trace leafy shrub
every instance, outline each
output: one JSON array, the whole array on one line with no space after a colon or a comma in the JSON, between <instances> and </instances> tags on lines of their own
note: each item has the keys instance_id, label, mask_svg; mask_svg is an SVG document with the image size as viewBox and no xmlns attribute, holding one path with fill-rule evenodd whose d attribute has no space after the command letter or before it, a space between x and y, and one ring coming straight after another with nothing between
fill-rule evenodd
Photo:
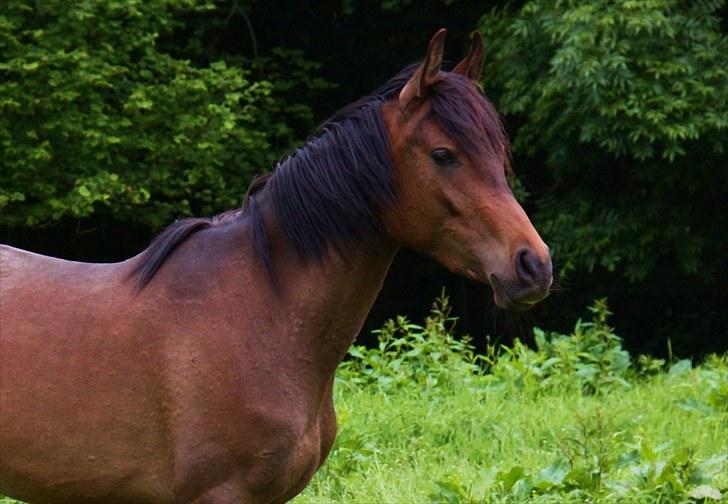
<instances>
[{"instance_id":1,"label":"leafy shrub","mask_svg":"<svg viewBox=\"0 0 728 504\"><path fill-rule=\"evenodd\" d=\"M7 0L0 5L0 149L4 155L0 177L0 225L33 227L50 224L64 217L89 217L101 211L120 221L134 221L155 229L182 215L211 213L238 205L253 174L270 168L296 135L287 121L311 123L311 109L299 103L284 104L282 94L294 84L284 78L278 64L288 55L278 53L255 64L271 66L270 80L252 78L255 65L238 58L236 67L220 59L201 67L163 51L160 40L182 26L185 16L196 17L214 8L214 2L203 0L95 0L84 2ZM291 67L302 65L295 76L315 70L300 57L292 59ZM312 77L298 83L299 87L316 87L321 83Z\"/></svg>"},{"instance_id":2,"label":"leafy shrub","mask_svg":"<svg viewBox=\"0 0 728 504\"><path fill-rule=\"evenodd\" d=\"M721 356L715 355L710 355L704 364L700 368L700 380L706 395L706 403L717 411L728 413L728 353Z\"/></svg>"},{"instance_id":3,"label":"leafy shrub","mask_svg":"<svg viewBox=\"0 0 728 504\"><path fill-rule=\"evenodd\" d=\"M698 463L686 450L674 455L664 453L666 446L655 451L646 444L640 444L622 460L613 465L590 469L586 467L573 467L566 458L560 458L539 470L529 470L519 465L487 475L480 486L485 488L482 494L476 494L454 474L436 482L430 497L431 501L442 503L531 502L594 502L631 502L640 503L663 502L670 503L704 501L721 501L723 492L705 482L712 482L725 468L728 456L717 456ZM628 474L623 480L607 481L602 490L599 484L601 476L605 476L612 471Z\"/></svg>"},{"instance_id":4,"label":"leafy shrub","mask_svg":"<svg viewBox=\"0 0 728 504\"><path fill-rule=\"evenodd\" d=\"M464 377L477 376L480 369L477 363L479 359L468 339L458 340L453 336L452 329L456 320L450 316L451 308L444 292L433 304L432 309L423 326L409 322L405 317L400 316L395 320L388 320L381 329L374 331L378 338L378 346L370 349L355 345L350 348L348 354L350 358L342 363L337 374L340 381L359 386L374 386L383 391L388 391L399 387L413 385L419 387L449 389L453 376Z\"/></svg>"},{"instance_id":5,"label":"leafy shrub","mask_svg":"<svg viewBox=\"0 0 728 504\"><path fill-rule=\"evenodd\" d=\"M726 228L715 213L728 190L724 141L728 122L728 39L721 27L720 11L724 1L683 2L678 0L634 1L569 0L565 1L532 0L492 12L479 21L490 47L485 86L503 113L516 119L515 153L531 158L544 157L553 183L546 194L539 198L536 220L565 272L591 270L597 265L612 271L619 266L630 280L642 279L659 265L660 258L675 260L681 271L701 279L714 279L720 270L720 250L725 247Z\"/></svg>"},{"instance_id":6,"label":"leafy shrub","mask_svg":"<svg viewBox=\"0 0 728 504\"><path fill-rule=\"evenodd\" d=\"M621 339L607 323L609 312L606 299L596 300L589 310L592 314L591 322L577 320L573 332L568 335L534 329L536 349L532 349L517 340L512 347L490 348L488 358L490 375L488 379L492 384L512 387L541 390L560 389L564 387L576 387L586 394L593 394L615 387L629 387L628 376L631 364L628 352L622 348Z\"/></svg>"},{"instance_id":7,"label":"leafy shrub","mask_svg":"<svg viewBox=\"0 0 728 504\"><path fill-rule=\"evenodd\" d=\"M678 379L683 375L687 375L699 386L700 395L692 394L678 398L677 406L683 410L707 413L728 413L728 353L722 356L712 355L698 368L692 369L690 361L684 360L673 365L670 369L669 376L674 379Z\"/></svg>"}]
</instances>

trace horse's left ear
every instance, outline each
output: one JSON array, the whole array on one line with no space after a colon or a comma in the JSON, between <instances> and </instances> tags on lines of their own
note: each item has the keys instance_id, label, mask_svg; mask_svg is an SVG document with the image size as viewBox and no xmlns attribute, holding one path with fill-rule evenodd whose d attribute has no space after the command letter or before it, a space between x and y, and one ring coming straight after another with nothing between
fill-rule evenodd
<instances>
[{"instance_id":1,"label":"horse's left ear","mask_svg":"<svg viewBox=\"0 0 728 504\"><path fill-rule=\"evenodd\" d=\"M407 113L411 111L426 95L428 89L438 78L443 58L444 46L444 42L447 31L443 28L434 35L430 41L425 59L402 89L399 95L399 103L402 110Z\"/></svg>"},{"instance_id":2,"label":"horse's left ear","mask_svg":"<svg viewBox=\"0 0 728 504\"><path fill-rule=\"evenodd\" d=\"M474 31L472 34L470 50L465 58L453 68L452 72L458 74L462 75L474 81L479 82L481 77L484 59L484 48L482 39L482 35L478 31Z\"/></svg>"}]
</instances>

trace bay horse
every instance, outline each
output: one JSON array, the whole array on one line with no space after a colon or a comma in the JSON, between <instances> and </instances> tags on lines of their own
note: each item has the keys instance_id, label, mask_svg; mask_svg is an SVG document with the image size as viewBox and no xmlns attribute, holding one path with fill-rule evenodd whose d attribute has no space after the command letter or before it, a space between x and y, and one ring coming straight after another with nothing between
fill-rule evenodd
<instances>
[{"instance_id":1,"label":"bay horse","mask_svg":"<svg viewBox=\"0 0 728 504\"><path fill-rule=\"evenodd\" d=\"M1 247L0 348L0 493L35 503L281 503L300 493L330 451L336 431L332 392L335 371L370 310L395 253L401 245L428 254L454 272L491 285L497 306L523 311L547 295L552 276L549 251L508 187L508 142L497 113L478 88L484 53L480 35L474 34L468 55L450 71L441 70L445 30L434 34L422 63L409 66L372 94L342 109L322 125L307 143L278 164L272 174L251 184L242 208L211 219L189 219L174 223L137 256L116 264L91 264L61 260L5 246Z\"/></svg>"}]
</instances>

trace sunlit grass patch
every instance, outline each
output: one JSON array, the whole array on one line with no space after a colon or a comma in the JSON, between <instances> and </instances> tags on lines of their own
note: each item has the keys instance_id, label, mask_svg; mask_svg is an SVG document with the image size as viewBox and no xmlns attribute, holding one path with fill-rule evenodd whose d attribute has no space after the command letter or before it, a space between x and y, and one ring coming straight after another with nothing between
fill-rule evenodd
<instances>
[{"instance_id":1,"label":"sunlit grass patch","mask_svg":"<svg viewBox=\"0 0 728 504\"><path fill-rule=\"evenodd\" d=\"M492 349L488 357L480 358L450 336L447 302L441 299L423 327L399 318L380 331L380 345L375 349L353 348L351 360L342 365L337 379L336 402L339 419L339 436L330 457L297 502L685 502L718 500L728 488L728 356L710 358L705 364L694 369L688 360L670 365L648 358L633 361L621 347L621 341L607 324L607 303L599 302L592 307L592 321L578 323L570 336L537 332L537 351L519 343L512 349Z\"/></svg>"}]
</instances>

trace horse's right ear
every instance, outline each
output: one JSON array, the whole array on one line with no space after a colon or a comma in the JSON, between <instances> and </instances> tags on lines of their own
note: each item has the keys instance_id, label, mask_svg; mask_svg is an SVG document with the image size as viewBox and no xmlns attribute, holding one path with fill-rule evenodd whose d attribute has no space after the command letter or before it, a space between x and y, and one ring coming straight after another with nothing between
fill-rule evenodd
<instances>
[{"instance_id":1,"label":"horse's right ear","mask_svg":"<svg viewBox=\"0 0 728 504\"><path fill-rule=\"evenodd\" d=\"M430 40L426 56L423 62L402 89L399 95L399 105L403 112L408 113L412 111L421 101L425 96L429 87L437 81L443 58L444 46L444 42L447 30L443 28L438 31Z\"/></svg>"}]
</instances>

